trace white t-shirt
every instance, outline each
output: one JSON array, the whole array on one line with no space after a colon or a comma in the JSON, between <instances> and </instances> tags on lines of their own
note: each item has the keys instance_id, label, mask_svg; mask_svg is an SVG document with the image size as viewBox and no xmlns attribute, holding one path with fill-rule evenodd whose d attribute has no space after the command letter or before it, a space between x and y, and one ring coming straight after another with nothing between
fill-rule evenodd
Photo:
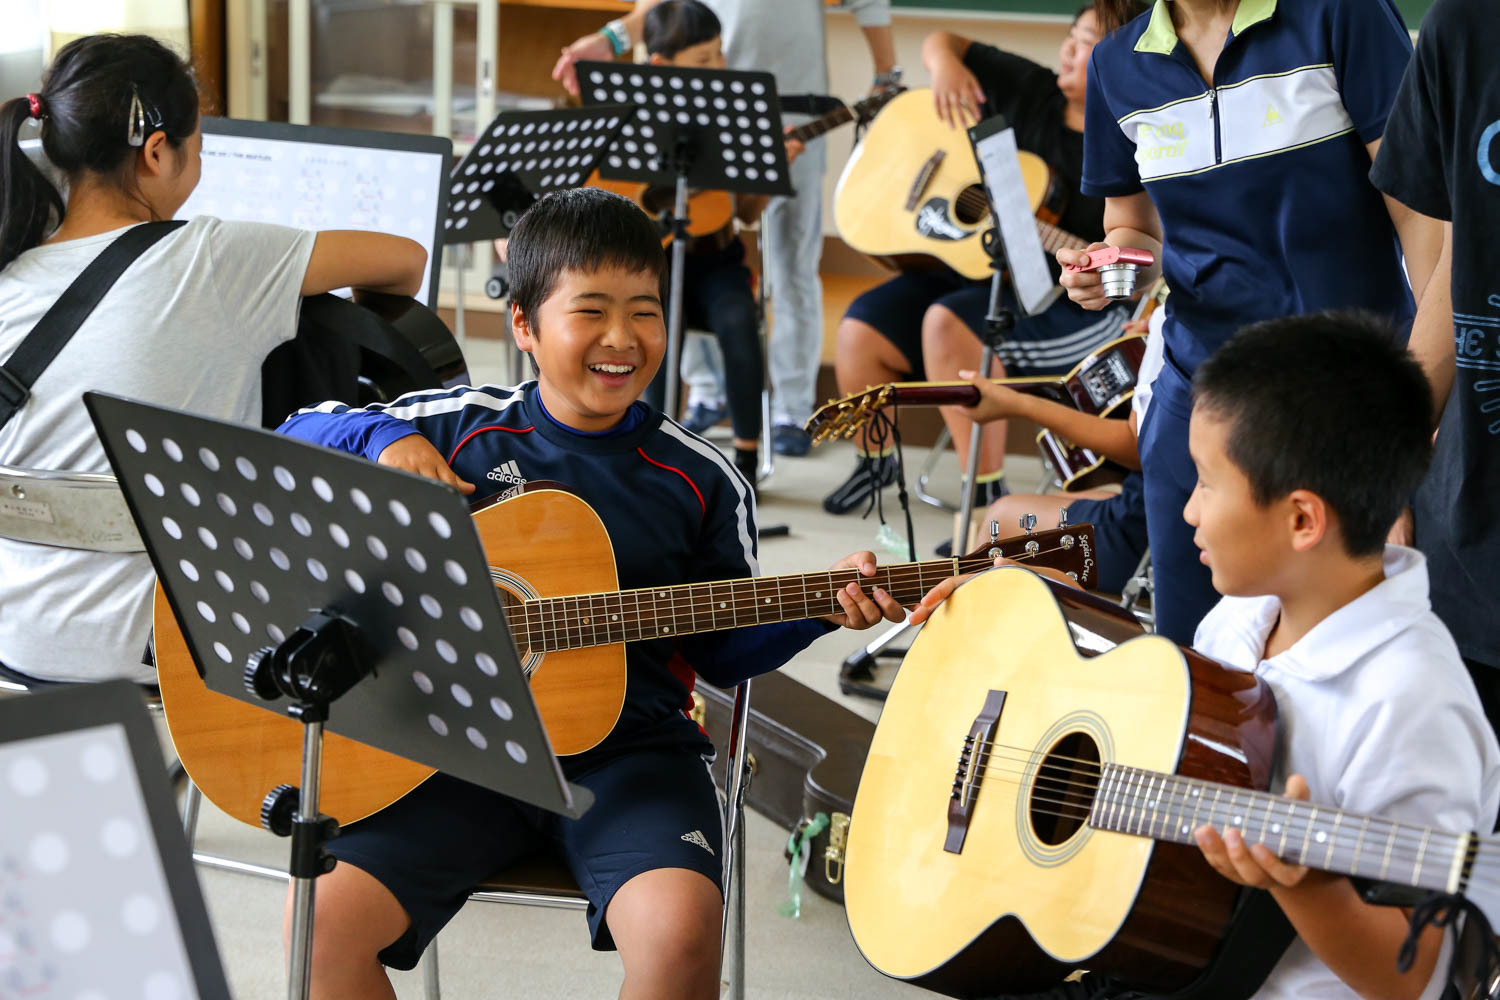
<instances>
[{"instance_id":1,"label":"white t-shirt","mask_svg":"<svg viewBox=\"0 0 1500 1000\"><path fill-rule=\"evenodd\" d=\"M295 336L302 284L316 233L276 226L197 217L161 240L128 268L37 381L25 406L0 431L0 464L40 469L112 473L80 396L94 389L219 418L258 424L261 416L261 364L271 348ZM150 683L155 672L141 663L151 625L152 568L145 554L107 554L0 540L0 663L43 680L92 681L122 677ZM66 287L123 229L91 237L41 246L24 253L0 272L0 359L8 358Z\"/></svg>"},{"instance_id":2,"label":"white t-shirt","mask_svg":"<svg viewBox=\"0 0 1500 1000\"><path fill-rule=\"evenodd\" d=\"M1137 430L1143 425L1155 381L1164 363L1164 333L1165 309L1157 307L1148 320L1148 332L1143 356L1138 369L1136 386L1132 399L1132 412L1135 418Z\"/></svg>"},{"instance_id":3,"label":"white t-shirt","mask_svg":"<svg viewBox=\"0 0 1500 1000\"><path fill-rule=\"evenodd\" d=\"M827 93L828 87L825 43L827 8L823 0L704 0L721 22L726 60L730 68L740 70L765 70L774 73L779 95ZM856 22L861 28L890 25L890 0L847 0L839 6L852 12Z\"/></svg>"},{"instance_id":4,"label":"white t-shirt","mask_svg":"<svg viewBox=\"0 0 1500 1000\"><path fill-rule=\"evenodd\" d=\"M1425 557L1413 549L1387 545L1384 559L1385 581L1324 619L1287 651L1262 660L1266 639L1281 613L1276 597L1223 598L1199 624L1194 647L1232 667L1259 675L1275 693L1280 721L1280 770L1272 782L1278 791L1289 773L1306 777L1312 802L1455 832L1491 832L1500 803L1500 750L1451 635L1430 609ZM1354 1000L1357 996L1298 939L1294 941L1257 995L1257 1000ZM1443 991L1450 937L1445 936L1444 953L1422 998L1437 998ZM1371 955L1369 960L1396 962L1396 955Z\"/></svg>"}]
</instances>

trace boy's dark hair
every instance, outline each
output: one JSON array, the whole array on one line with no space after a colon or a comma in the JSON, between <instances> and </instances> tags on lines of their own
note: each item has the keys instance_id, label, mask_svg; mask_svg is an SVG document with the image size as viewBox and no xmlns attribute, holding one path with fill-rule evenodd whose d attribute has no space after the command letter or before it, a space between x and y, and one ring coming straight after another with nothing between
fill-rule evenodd
<instances>
[{"instance_id":1,"label":"boy's dark hair","mask_svg":"<svg viewBox=\"0 0 1500 1000\"><path fill-rule=\"evenodd\" d=\"M1255 503L1263 506L1298 489L1308 489L1323 499L1337 517L1346 551L1356 558L1380 553L1388 531L1426 474L1431 451L1430 412L1431 388L1421 368L1400 343L1390 323L1359 312L1328 312L1266 321L1243 328L1198 369L1193 380L1196 408L1228 423L1228 457L1247 476Z\"/></svg>"},{"instance_id":2,"label":"boy's dark hair","mask_svg":"<svg viewBox=\"0 0 1500 1000\"><path fill-rule=\"evenodd\" d=\"M584 187L554 192L536 201L518 220L510 235L507 254L513 304L534 324L538 308L552 292L562 271L592 272L608 268L651 273L658 278L658 293L665 301L666 261L657 227L647 215L630 200L598 188Z\"/></svg>"},{"instance_id":3,"label":"boy's dark hair","mask_svg":"<svg viewBox=\"0 0 1500 1000\"><path fill-rule=\"evenodd\" d=\"M39 94L42 148L48 160L72 181L85 171L114 176L124 191L135 197L133 164L139 147L128 144L133 97L138 95L146 122L146 138L160 130L173 148L180 148L199 126L199 99L191 67L171 49L147 35L100 34L78 38L59 50L45 74ZM54 219L60 221L65 210L61 195L19 146L20 132L32 112L27 96L0 104L0 268L41 242Z\"/></svg>"},{"instance_id":4,"label":"boy's dark hair","mask_svg":"<svg viewBox=\"0 0 1500 1000\"><path fill-rule=\"evenodd\" d=\"M1097 1L1080 9L1074 19L1075 23L1082 14L1090 9L1094 10L1099 23L1100 37L1110 34L1147 10L1151 5L1145 0L1095 0Z\"/></svg>"},{"instance_id":5,"label":"boy's dark hair","mask_svg":"<svg viewBox=\"0 0 1500 1000\"><path fill-rule=\"evenodd\" d=\"M649 11L645 17L642 38L649 55L659 55L666 59L671 59L684 49L710 41L721 36L722 30L721 23L712 10L698 0L664 0Z\"/></svg>"}]
</instances>

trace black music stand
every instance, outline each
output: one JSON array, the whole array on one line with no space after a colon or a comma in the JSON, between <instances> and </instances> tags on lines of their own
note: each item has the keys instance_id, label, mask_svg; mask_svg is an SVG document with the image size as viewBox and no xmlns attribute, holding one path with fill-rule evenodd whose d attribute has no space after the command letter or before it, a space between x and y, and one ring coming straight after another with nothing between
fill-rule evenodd
<instances>
[{"instance_id":1,"label":"black music stand","mask_svg":"<svg viewBox=\"0 0 1500 1000\"><path fill-rule=\"evenodd\" d=\"M0 701L0 801L8 806L0 826L0 997L177 996L229 1000L229 991L153 725L144 708L141 689L127 680L73 685Z\"/></svg>"},{"instance_id":2,"label":"black music stand","mask_svg":"<svg viewBox=\"0 0 1500 1000\"><path fill-rule=\"evenodd\" d=\"M444 244L476 242L507 236L518 218L532 202L551 191L581 186L592 174L636 109L625 104L600 104L593 107L501 112L480 134L473 148L452 170L448 211L443 223Z\"/></svg>"},{"instance_id":3,"label":"black music stand","mask_svg":"<svg viewBox=\"0 0 1500 1000\"><path fill-rule=\"evenodd\" d=\"M576 66L581 98L586 105L637 104L636 121L626 124L616 146L609 150L600 168L601 176L675 188L674 206L669 221L673 240L669 303L666 387L662 408L669 416L676 416L682 327L682 284L686 249L688 188L749 194L792 195L774 76L767 72L706 69L583 61Z\"/></svg>"},{"instance_id":4,"label":"black music stand","mask_svg":"<svg viewBox=\"0 0 1500 1000\"><path fill-rule=\"evenodd\" d=\"M302 788L271 788L261 814L268 829L292 837L290 871L295 886L288 996L307 997L315 879L333 867L321 844L338 826L317 811L323 728L564 815L578 816L592 803L592 793L565 781L539 718L465 501L443 484L265 431L91 392L84 399L196 664L210 689L260 707L282 696L294 702L285 711L304 724Z\"/></svg>"}]
</instances>

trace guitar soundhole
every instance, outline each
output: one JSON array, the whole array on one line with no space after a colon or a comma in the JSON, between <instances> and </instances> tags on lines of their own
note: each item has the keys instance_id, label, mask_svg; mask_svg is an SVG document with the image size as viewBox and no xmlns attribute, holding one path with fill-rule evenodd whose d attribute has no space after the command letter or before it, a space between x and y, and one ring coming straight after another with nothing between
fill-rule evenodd
<instances>
[{"instance_id":1,"label":"guitar soundhole","mask_svg":"<svg viewBox=\"0 0 1500 1000\"><path fill-rule=\"evenodd\" d=\"M1100 759L1097 745L1090 735L1079 732L1066 735L1047 752L1038 767L1032 786L1028 807L1032 827L1039 840L1050 846L1062 844L1075 834L1084 824L1092 807L1100 778Z\"/></svg>"},{"instance_id":2,"label":"guitar soundhole","mask_svg":"<svg viewBox=\"0 0 1500 1000\"><path fill-rule=\"evenodd\" d=\"M956 221L966 226L973 226L986 219L989 214L989 205L987 196L980 185L968 185L955 200L953 212Z\"/></svg>"}]
</instances>

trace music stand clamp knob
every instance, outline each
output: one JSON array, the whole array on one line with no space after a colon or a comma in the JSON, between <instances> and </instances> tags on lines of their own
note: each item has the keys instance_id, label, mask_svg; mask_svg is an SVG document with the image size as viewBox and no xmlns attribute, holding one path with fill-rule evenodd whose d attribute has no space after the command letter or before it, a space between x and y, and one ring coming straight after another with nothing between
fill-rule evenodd
<instances>
[{"instance_id":1,"label":"music stand clamp knob","mask_svg":"<svg viewBox=\"0 0 1500 1000\"><path fill-rule=\"evenodd\" d=\"M300 802L300 794L297 788L289 784L279 784L268 793L262 803L260 811L260 820L263 828L279 837L289 836L292 832L294 819Z\"/></svg>"},{"instance_id":2,"label":"music stand clamp knob","mask_svg":"<svg viewBox=\"0 0 1500 1000\"><path fill-rule=\"evenodd\" d=\"M281 695L272 675L272 660L276 648L268 646L258 649L247 658L242 680L247 691L261 700L274 701ZM262 812L264 826L264 806Z\"/></svg>"}]
</instances>

